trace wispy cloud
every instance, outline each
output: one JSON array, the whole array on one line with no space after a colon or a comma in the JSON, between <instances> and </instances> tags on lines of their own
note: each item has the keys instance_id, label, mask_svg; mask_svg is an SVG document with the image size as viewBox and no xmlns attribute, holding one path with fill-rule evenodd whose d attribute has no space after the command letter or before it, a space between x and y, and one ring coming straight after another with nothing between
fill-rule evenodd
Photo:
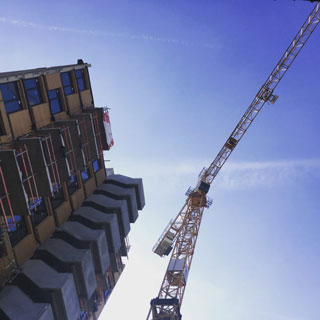
<instances>
[{"instance_id":1,"label":"wispy cloud","mask_svg":"<svg viewBox=\"0 0 320 320\"><path fill-rule=\"evenodd\" d=\"M59 26L53 25L48 25L38 24L33 22L20 20L10 19L4 17L0 17L0 23L8 24L13 26L25 28L31 28L39 30L44 30L52 32L61 32L79 34L92 36L103 37L121 38L126 39L159 42L175 45L183 46L188 47L202 47L210 49L215 49L218 47L211 43L201 43L186 41L179 39L172 38L166 37L160 37L152 35L144 34L138 34L120 33L107 31L95 30L82 29L66 27Z\"/></svg>"},{"instance_id":2,"label":"wispy cloud","mask_svg":"<svg viewBox=\"0 0 320 320\"><path fill-rule=\"evenodd\" d=\"M214 183L216 187L227 189L242 189L260 187L273 187L281 185L296 183L306 179L320 179L320 158L308 159L284 160L263 162L228 162L221 170ZM209 161L202 161L198 159L193 161L176 162L170 161L164 163L151 161L146 163L139 162L134 165L130 164L124 164L123 167L131 170L144 177L153 179L154 175L161 176L162 180L171 181L175 180L181 182L186 179L191 179L194 183L201 168L201 163L209 163Z\"/></svg>"},{"instance_id":3,"label":"wispy cloud","mask_svg":"<svg viewBox=\"0 0 320 320\"><path fill-rule=\"evenodd\" d=\"M320 159L301 159L297 160L286 160L267 162L240 162L236 163L232 162L226 165L219 181L221 187L231 189L240 189L260 186L269 187L286 184L290 184L308 178L320 178Z\"/></svg>"},{"instance_id":4,"label":"wispy cloud","mask_svg":"<svg viewBox=\"0 0 320 320\"><path fill-rule=\"evenodd\" d=\"M301 320L301 318L298 318L282 314L276 313L262 313L263 316L271 320Z\"/></svg>"}]
</instances>

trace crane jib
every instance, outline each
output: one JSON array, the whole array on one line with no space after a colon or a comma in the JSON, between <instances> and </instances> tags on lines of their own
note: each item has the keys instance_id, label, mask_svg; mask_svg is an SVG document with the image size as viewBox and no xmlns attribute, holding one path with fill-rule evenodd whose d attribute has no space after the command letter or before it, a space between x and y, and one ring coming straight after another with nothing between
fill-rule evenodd
<instances>
[{"instance_id":1,"label":"crane jib","mask_svg":"<svg viewBox=\"0 0 320 320\"><path fill-rule=\"evenodd\" d=\"M204 168L201 172L195 188L190 188L187 193L187 200L175 219L170 222L153 249L154 252L161 256L167 255L172 249L172 253L170 259L158 296L151 301L151 306L146 320L177 320L181 319L180 309L182 302L191 265L203 213L205 207L209 206L211 201L207 195L211 184L218 173L263 107L265 103L275 103L278 98L273 92L313 32L320 22L320 3L318 2L314 8L265 82L261 87L246 111L225 143L217 155L208 168Z\"/></svg>"}]
</instances>

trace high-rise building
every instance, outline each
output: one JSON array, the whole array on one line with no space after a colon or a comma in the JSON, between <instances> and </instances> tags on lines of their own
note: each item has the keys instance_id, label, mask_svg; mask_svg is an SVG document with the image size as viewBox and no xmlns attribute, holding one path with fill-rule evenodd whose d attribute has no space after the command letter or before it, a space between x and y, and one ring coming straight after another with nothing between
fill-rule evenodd
<instances>
[{"instance_id":1,"label":"high-rise building","mask_svg":"<svg viewBox=\"0 0 320 320\"><path fill-rule=\"evenodd\" d=\"M108 113L108 109L95 107L91 87L88 69L90 65L79 59L77 64L10 72L0 73L0 286L0 320L46 319L64 320L97 319L124 268L122 257L127 256L129 248L128 235L131 223L135 222L145 203L142 180L114 174L112 169L106 169L103 155L113 144Z\"/></svg>"}]
</instances>

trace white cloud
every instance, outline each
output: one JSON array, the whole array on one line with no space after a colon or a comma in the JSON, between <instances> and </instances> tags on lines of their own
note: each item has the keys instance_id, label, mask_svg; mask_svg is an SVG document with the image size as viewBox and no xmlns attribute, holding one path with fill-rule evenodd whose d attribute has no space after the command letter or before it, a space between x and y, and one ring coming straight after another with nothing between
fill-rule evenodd
<instances>
[{"instance_id":1,"label":"white cloud","mask_svg":"<svg viewBox=\"0 0 320 320\"><path fill-rule=\"evenodd\" d=\"M234 189L252 188L260 186L267 187L273 187L278 185L289 184L299 181L302 179L319 178L320 176L319 170L314 170L320 167L320 159L300 159L298 160L284 160L268 162L250 162L228 163L220 174L219 186L223 188Z\"/></svg>"},{"instance_id":2,"label":"white cloud","mask_svg":"<svg viewBox=\"0 0 320 320\"><path fill-rule=\"evenodd\" d=\"M262 313L264 314L260 314L267 318L271 320L300 320L302 319L298 318L282 314L276 313ZM305 320L307 320L306 318Z\"/></svg>"},{"instance_id":3,"label":"white cloud","mask_svg":"<svg viewBox=\"0 0 320 320\"><path fill-rule=\"evenodd\" d=\"M315 159L307 159L285 160L261 162L229 162L222 168L214 182L215 187L225 189L242 189L260 187L273 187L286 184L290 184L298 182L304 179L320 179L320 159ZM181 183L186 180L195 183L201 168L201 163L209 163L209 161L201 161L197 159L188 161L176 162L171 161L165 162L155 162L151 160L147 162L143 162L139 161L134 164L120 163L123 161L117 161L117 167L130 168L130 171L145 178L146 180L161 177L161 181L173 181Z\"/></svg>"},{"instance_id":4,"label":"white cloud","mask_svg":"<svg viewBox=\"0 0 320 320\"><path fill-rule=\"evenodd\" d=\"M9 19L4 17L0 17L0 23L12 25L19 27L28 28L32 28L40 30L45 30L55 32L61 32L74 33L94 36L107 37L120 38L132 40L138 40L158 42L183 46L190 47L202 47L210 49L217 49L216 45L209 43L198 43L171 38L161 37L145 34L137 34L119 33L106 31L94 30L80 29L65 27L51 25L47 25L37 24L32 22L20 20Z\"/></svg>"}]
</instances>

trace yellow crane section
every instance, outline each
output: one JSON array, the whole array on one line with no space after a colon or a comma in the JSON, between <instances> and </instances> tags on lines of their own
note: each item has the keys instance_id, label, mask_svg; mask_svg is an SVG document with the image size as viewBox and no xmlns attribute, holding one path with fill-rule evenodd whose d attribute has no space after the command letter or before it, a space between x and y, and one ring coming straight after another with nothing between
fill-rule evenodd
<instances>
[{"instance_id":1,"label":"yellow crane section","mask_svg":"<svg viewBox=\"0 0 320 320\"><path fill-rule=\"evenodd\" d=\"M209 207L213 201L207 195L211 184L230 155L262 108L266 102L273 104L277 100L278 96L273 93L275 89L294 61L313 32L320 22L320 3L318 2L269 76L261 87L246 111L225 143L216 157L208 167L203 169L200 173L195 188L191 188L186 192L187 198L185 203L175 219L171 221L152 250L161 257L167 255L172 251L171 257L162 283L157 297L151 300L151 306L146 320L181 320L181 315L180 310L185 290L203 214L204 208Z\"/></svg>"}]
</instances>

